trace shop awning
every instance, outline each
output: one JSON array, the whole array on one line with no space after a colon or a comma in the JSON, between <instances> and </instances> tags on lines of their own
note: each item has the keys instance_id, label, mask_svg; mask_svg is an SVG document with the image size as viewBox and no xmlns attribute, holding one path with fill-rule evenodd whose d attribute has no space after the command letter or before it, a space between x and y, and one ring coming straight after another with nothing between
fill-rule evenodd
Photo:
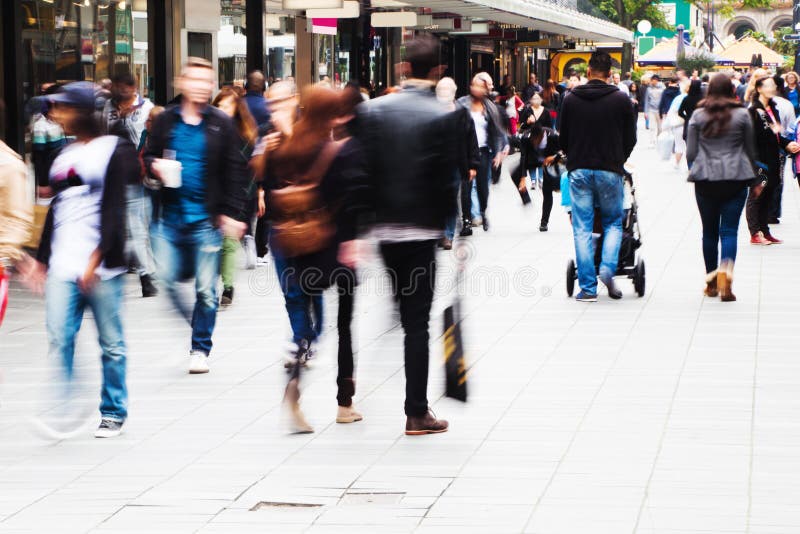
<instances>
[{"instance_id":1,"label":"shop awning","mask_svg":"<svg viewBox=\"0 0 800 534\"><path fill-rule=\"evenodd\" d=\"M633 42L633 32L610 22L578 11L559 6L554 3L543 0L403 0L392 4L404 4L410 7L429 8L435 13L450 13L474 19L484 19L541 31L556 35L563 35L573 38L594 41L611 41Z\"/></svg>"},{"instance_id":2,"label":"shop awning","mask_svg":"<svg viewBox=\"0 0 800 534\"><path fill-rule=\"evenodd\" d=\"M676 65L678 44L676 39L670 39L661 42L648 52L637 59L636 62L639 66L658 66L667 67ZM700 52L712 57L716 62L718 66L733 66L733 61L707 51ZM686 55L692 55L698 52L698 49L688 45L684 47Z\"/></svg>"},{"instance_id":3,"label":"shop awning","mask_svg":"<svg viewBox=\"0 0 800 534\"><path fill-rule=\"evenodd\" d=\"M734 65L742 67L750 65L753 55L760 54L762 58L764 66L770 66L775 67L782 66L785 62L785 57L766 46L751 36L747 36L729 46L718 55L733 62Z\"/></svg>"}]
</instances>

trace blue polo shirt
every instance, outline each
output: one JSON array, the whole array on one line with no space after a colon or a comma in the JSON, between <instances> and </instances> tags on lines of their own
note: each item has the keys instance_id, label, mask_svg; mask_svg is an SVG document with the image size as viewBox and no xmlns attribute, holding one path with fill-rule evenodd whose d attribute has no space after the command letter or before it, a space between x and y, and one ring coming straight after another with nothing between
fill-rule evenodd
<instances>
[{"instance_id":1,"label":"blue polo shirt","mask_svg":"<svg viewBox=\"0 0 800 534\"><path fill-rule=\"evenodd\" d=\"M178 116L173 129L168 147L176 153L176 160L182 164L182 186L165 198L164 215L169 223L180 225L197 223L209 219L206 207L207 173L207 161L206 124L205 113L202 121L197 125L191 125L184 122L180 111L180 107L176 107L174 111Z\"/></svg>"}]
</instances>

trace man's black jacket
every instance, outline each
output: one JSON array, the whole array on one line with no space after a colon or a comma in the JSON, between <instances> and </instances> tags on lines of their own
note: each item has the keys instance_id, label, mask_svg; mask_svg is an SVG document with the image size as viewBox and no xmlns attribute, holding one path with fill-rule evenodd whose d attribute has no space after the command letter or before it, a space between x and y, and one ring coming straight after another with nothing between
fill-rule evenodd
<instances>
[{"instance_id":1,"label":"man's black jacket","mask_svg":"<svg viewBox=\"0 0 800 534\"><path fill-rule=\"evenodd\" d=\"M240 138L231 119L221 111L209 105L204 112L204 119L206 134L206 193L205 206L212 221L220 214L242 221L246 219L249 179L246 164L240 152L241 145ZM179 117L180 109L175 106L171 106L158 116L152 126L148 143L143 156L145 168L152 176L152 164L155 159L162 158L164 149L169 149L173 129Z\"/></svg>"}]
</instances>

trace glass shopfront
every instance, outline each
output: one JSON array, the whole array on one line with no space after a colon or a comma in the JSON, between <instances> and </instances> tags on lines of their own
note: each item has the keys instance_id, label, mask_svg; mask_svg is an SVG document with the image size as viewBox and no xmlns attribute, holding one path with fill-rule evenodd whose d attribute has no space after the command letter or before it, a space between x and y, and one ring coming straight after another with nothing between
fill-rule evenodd
<instances>
[{"instance_id":1,"label":"glass shopfront","mask_svg":"<svg viewBox=\"0 0 800 534\"><path fill-rule=\"evenodd\" d=\"M296 77L296 41L295 26L296 20L294 16L287 15L271 14L267 10L266 15L265 31L266 69L265 74L270 82Z\"/></svg>"},{"instance_id":2,"label":"glass shopfront","mask_svg":"<svg viewBox=\"0 0 800 534\"><path fill-rule=\"evenodd\" d=\"M146 1L104 0L22 0L22 38L23 62L22 67L25 101L41 93L42 87L49 84L83 80L99 82L118 72L131 72L139 75L140 92L144 95L148 95L147 64L147 30Z\"/></svg>"}]
</instances>

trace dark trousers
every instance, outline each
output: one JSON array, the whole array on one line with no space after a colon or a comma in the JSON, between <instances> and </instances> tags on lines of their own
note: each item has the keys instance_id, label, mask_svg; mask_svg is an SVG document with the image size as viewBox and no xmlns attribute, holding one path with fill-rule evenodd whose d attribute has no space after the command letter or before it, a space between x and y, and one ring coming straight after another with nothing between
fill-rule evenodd
<instances>
[{"instance_id":1,"label":"dark trousers","mask_svg":"<svg viewBox=\"0 0 800 534\"><path fill-rule=\"evenodd\" d=\"M555 184L555 180L547 176L542 169L543 178L542 183L543 202L542 209L541 225L547 225L549 221L553 205L553 195Z\"/></svg>"},{"instance_id":2,"label":"dark trousers","mask_svg":"<svg viewBox=\"0 0 800 534\"><path fill-rule=\"evenodd\" d=\"M354 287L348 283L343 284L341 280L337 280L338 286L338 315L337 319L338 337L338 348L337 401L339 406L348 407L352 405L352 398L355 393L354 370L354 363L351 327L354 303Z\"/></svg>"},{"instance_id":3,"label":"dark trousers","mask_svg":"<svg viewBox=\"0 0 800 534\"><path fill-rule=\"evenodd\" d=\"M748 226L751 236L760 231L766 236L770 235L769 222L770 213L774 191L777 186L778 178L771 173L769 177L766 185L760 195L756 197L752 194L752 187L746 201L746 217Z\"/></svg>"},{"instance_id":4,"label":"dark trousers","mask_svg":"<svg viewBox=\"0 0 800 534\"><path fill-rule=\"evenodd\" d=\"M472 203L471 199L472 187L472 181L468 179L461 181L460 195L461 207L461 218L462 216L463 227L467 227L471 226L471 215Z\"/></svg>"},{"instance_id":5,"label":"dark trousers","mask_svg":"<svg viewBox=\"0 0 800 534\"><path fill-rule=\"evenodd\" d=\"M782 214L782 197L784 181L783 178L786 161L787 157L783 154L780 158L780 169L777 181L776 182L776 186L772 191L772 197L770 200L769 219L779 219Z\"/></svg>"},{"instance_id":6,"label":"dark trousers","mask_svg":"<svg viewBox=\"0 0 800 534\"><path fill-rule=\"evenodd\" d=\"M380 251L392 280L394 296L399 303L401 321L404 332L404 352L406 384L405 412L407 416L422 416L428 412L427 390L429 367L429 322L435 279L435 262L436 240L426 240L395 243L381 243Z\"/></svg>"},{"instance_id":7,"label":"dark trousers","mask_svg":"<svg viewBox=\"0 0 800 534\"><path fill-rule=\"evenodd\" d=\"M747 195L747 188L743 186L741 191L731 196L723 197L715 195L704 194L696 189L695 194L698 207L700 213L703 231L702 244L704 260L707 274L717 270L720 260L735 262L737 251L737 236L739 223ZM721 242L721 258L719 247Z\"/></svg>"},{"instance_id":8,"label":"dark trousers","mask_svg":"<svg viewBox=\"0 0 800 534\"><path fill-rule=\"evenodd\" d=\"M254 235L256 247L256 253L259 258L266 256L268 252L269 221L266 215L263 217L257 218L256 226Z\"/></svg>"},{"instance_id":9,"label":"dark trousers","mask_svg":"<svg viewBox=\"0 0 800 534\"><path fill-rule=\"evenodd\" d=\"M477 171L476 182L481 217L485 216L488 205L490 182L492 178L492 155L490 150L484 147L480 149L480 166Z\"/></svg>"}]
</instances>

